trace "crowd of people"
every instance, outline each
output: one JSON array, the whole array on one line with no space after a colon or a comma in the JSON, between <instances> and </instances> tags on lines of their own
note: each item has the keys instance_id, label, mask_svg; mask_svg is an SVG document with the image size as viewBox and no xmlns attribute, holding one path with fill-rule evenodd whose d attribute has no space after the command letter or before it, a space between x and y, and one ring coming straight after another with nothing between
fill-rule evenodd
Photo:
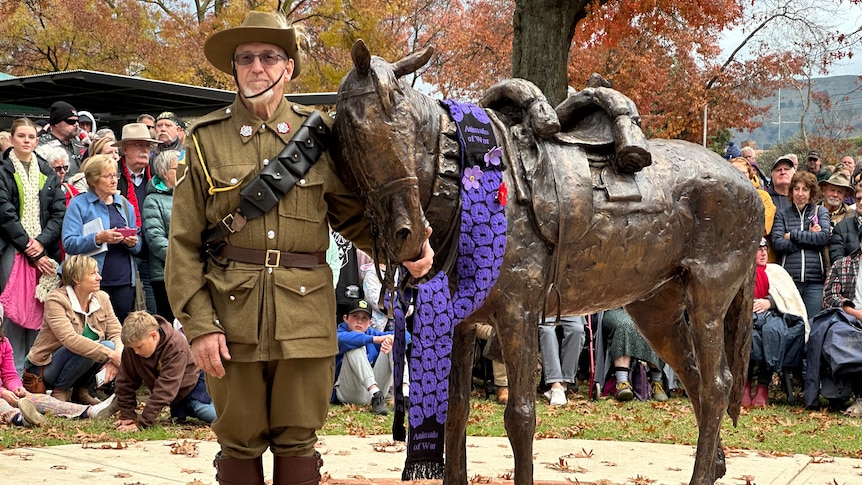
<instances>
[{"instance_id":1,"label":"crowd of people","mask_svg":"<svg viewBox=\"0 0 862 485\"><path fill-rule=\"evenodd\" d=\"M0 157L0 225L0 302L4 311L0 347L0 413L10 425L41 425L46 413L65 417L102 418L121 412L116 428L127 431L151 426L166 405L174 417L194 416L209 423L216 415L185 337L172 329L173 318L166 294L163 276L171 211L170 194L174 185L185 123L170 111L156 116L142 115L138 123L125 124L119 141L108 127L96 130L95 116L61 100L52 104L45 124L24 118L14 119ZM137 390L143 383L152 393L142 414L137 414ZM150 312L133 312L136 307Z\"/></svg>"},{"instance_id":2,"label":"crowd of people","mask_svg":"<svg viewBox=\"0 0 862 485\"><path fill-rule=\"evenodd\" d=\"M804 403L810 407L820 406L820 397L827 398L830 408L843 408L846 415L862 418L862 355L847 350L862 339L862 325L857 308L862 308L862 286L857 287L858 260L860 256L859 239L862 226L862 170L848 154L833 166L825 164L818 149L809 151L802 169L795 154L780 156L771 162L768 178L764 176L753 149L745 154L731 143L725 156L760 190L765 190L769 200L762 194L765 208L764 235L757 255L751 363L742 401L744 406L765 406L768 402L768 385L775 373L791 372L803 377ZM845 360L835 361L839 354Z\"/></svg>"}]
</instances>

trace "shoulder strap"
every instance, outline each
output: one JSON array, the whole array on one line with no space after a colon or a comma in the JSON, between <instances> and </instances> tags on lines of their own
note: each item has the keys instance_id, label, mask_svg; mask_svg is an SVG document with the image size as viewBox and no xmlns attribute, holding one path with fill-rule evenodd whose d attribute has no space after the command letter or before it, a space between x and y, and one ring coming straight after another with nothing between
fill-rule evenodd
<instances>
[{"instance_id":1,"label":"shoulder strap","mask_svg":"<svg viewBox=\"0 0 862 485\"><path fill-rule=\"evenodd\" d=\"M313 111L279 154L263 167L256 178L240 191L242 198L239 206L206 234L204 245L208 246L243 228L247 221L261 216L277 205L280 199L286 195L320 157L328 144L331 131L318 111ZM209 180L209 175L204 167L205 175Z\"/></svg>"}]
</instances>

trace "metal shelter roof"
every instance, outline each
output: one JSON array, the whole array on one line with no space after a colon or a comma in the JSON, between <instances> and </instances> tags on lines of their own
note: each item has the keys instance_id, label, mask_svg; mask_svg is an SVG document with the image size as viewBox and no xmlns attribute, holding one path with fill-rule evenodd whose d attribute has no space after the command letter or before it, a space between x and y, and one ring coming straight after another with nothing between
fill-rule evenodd
<instances>
[{"instance_id":1,"label":"metal shelter roof","mask_svg":"<svg viewBox=\"0 0 862 485\"><path fill-rule=\"evenodd\" d=\"M0 116L45 116L50 105L56 101L61 100L71 103L76 109L90 111L99 121L126 121L135 119L141 113L156 115L163 111L172 111L183 117L196 117L232 103L236 92L115 74L85 70L74 70L0 80ZM292 94L285 96L292 101L307 105L335 104L335 93L318 93L314 94Z\"/></svg>"}]
</instances>

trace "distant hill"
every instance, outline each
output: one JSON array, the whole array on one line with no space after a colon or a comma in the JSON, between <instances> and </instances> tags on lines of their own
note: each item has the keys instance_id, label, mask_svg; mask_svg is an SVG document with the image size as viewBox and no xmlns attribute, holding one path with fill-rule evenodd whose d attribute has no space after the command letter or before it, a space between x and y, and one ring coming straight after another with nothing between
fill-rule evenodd
<instances>
[{"instance_id":1,"label":"distant hill","mask_svg":"<svg viewBox=\"0 0 862 485\"><path fill-rule=\"evenodd\" d=\"M791 137L798 133L801 113L803 104L798 90L790 85L780 90L780 111L779 107L779 94L778 90L772 96L757 103L761 106L771 106L770 110L765 116L761 127L751 132L735 132L733 139L738 141L752 139L756 141L758 148L767 149L774 143ZM862 83L857 76L847 75L813 79L813 92L823 91L829 94L833 104L833 111L843 119L849 119L855 128L854 132L846 136L851 137L862 135ZM814 126L814 120L817 115L817 108L813 103L806 117L806 128L810 134Z\"/></svg>"}]
</instances>

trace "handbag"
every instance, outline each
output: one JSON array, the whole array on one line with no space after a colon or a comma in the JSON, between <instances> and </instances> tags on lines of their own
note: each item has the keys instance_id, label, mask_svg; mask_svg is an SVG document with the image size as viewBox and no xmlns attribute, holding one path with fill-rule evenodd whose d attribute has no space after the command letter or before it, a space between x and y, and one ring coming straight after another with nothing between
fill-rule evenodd
<instances>
[{"instance_id":1,"label":"handbag","mask_svg":"<svg viewBox=\"0 0 862 485\"><path fill-rule=\"evenodd\" d=\"M32 330L39 330L42 324L44 309L43 303L34 297L39 281L39 272L34 266L30 265L24 253L16 251L11 271L5 287L0 295L0 302L5 310L5 318L24 328Z\"/></svg>"},{"instance_id":2,"label":"handbag","mask_svg":"<svg viewBox=\"0 0 862 485\"><path fill-rule=\"evenodd\" d=\"M46 388L43 376L44 368L40 368L39 373L35 374L24 370L22 381L24 388L29 392L35 394L46 394Z\"/></svg>"}]
</instances>

